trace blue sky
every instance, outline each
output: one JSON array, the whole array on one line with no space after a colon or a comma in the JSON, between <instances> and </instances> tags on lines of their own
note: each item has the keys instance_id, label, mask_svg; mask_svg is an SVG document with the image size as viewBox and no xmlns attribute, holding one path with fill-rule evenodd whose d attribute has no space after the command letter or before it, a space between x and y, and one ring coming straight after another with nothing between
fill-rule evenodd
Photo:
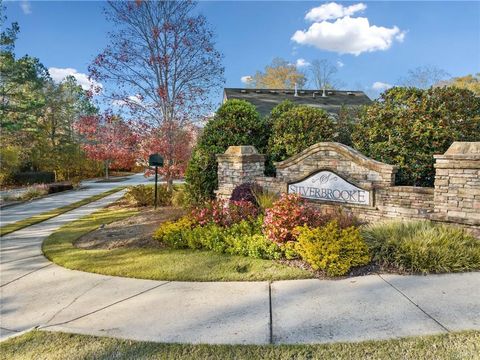
<instances>
[{"instance_id":1,"label":"blue sky","mask_svg":"<svg viewBox=\"0 0 480 360\"><path fill-rule=\"evenodd\" d=\"M480 71L480 2L372 2L340 2L334 7L326 7L327 2L307 1L215 1L211 2L201 1L197 9L204 14L216 32L218 49L225 55L226 87L242 87L241 78L252 74L269 63L276 57L282 57L293 63L302 58L308 63L314 59L328 59L341 65L336 76L351 90L361 89L370 90L374 83L395 84L409 69L425 65L433 65L445 70L454 77ZM18 21L21 31L16 48L17 56L27 54L37 57L47 68L57 68L56 74L68 73L75 69L79 78L86 81L85 74L90 61L106 45L106 34L111 25L105 21L102 11L104 2L53 2L19 1L6 3L8 22ZM347 38L335 38L336 30L344 31L347 26L349 31ZM221 89L219 89L217 102L221 101Z\"/></svg>"}]
</instances>

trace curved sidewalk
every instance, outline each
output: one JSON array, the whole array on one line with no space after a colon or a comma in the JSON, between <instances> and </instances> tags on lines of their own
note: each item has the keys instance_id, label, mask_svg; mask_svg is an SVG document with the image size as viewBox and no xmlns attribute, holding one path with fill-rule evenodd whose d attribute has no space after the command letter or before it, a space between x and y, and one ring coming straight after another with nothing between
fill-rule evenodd
<instances>
[{"instance_id":1,"label":"curved sidewalk","mask_svg":"<svg viewBox=\"0 0 480 360\"><path fill-rule=\"evenodd\" d=\"M270 282L213 282L207 283L154 281L114 277L69 270L58 266L45 259L41 251L42 241L60 226L92 212L119 198L122 193L117 193L44 222L15 232L0 239L0 290L1 294L0 329L2 338L35 327L68 332L164 342L254 344L283 343L312 343L382 339L468 329L480 329L480 272L471 273L425 276L374 275L337 280L299 280Z\"/></svg>"},{"instance_id":2,"label":"curved sidewalk","mask_svg":"<svg viewBox=\"0 0 480 360\"><path fill-rule=\"evenodd\" d=\"M0 214L1 226L3 226L52 210L71 204L97 194L110 190L119 186L130 185L134 185L148 183L149 179L144 178L143 173L127 176L127 180L120 182L97 182L100 180L89 180L82 182L82 189L51 194L45 197L2 208Z\"/></svg>"}]
</instances>

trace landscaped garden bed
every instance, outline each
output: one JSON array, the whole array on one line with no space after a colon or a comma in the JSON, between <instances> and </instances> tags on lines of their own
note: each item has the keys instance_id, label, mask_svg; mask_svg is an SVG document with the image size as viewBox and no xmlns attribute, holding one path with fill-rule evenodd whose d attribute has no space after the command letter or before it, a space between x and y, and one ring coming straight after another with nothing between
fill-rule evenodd
<instances>
[{"instance_id":1,"label":"landscaped garden bed","mask_svg":"<svg viewBox=\"0 0 480 360\"><path fill-rule=\"evenodd\" d=\"M44 252L49 259L68 268L111 275L162 280L205 281L273 280L309 278L338 278L382 272L417 274L471 271L480 269L480 241L460 229L428 222L384 222L365 224L347 213L339 211L325 215L294 194L277 197L247 184L235 190L230 201L215 200L189 207L182 186L169 191L164 185L159 188L158 198L161 206L156 210L152 209L154 195L153 187L142 185L130 188L124 198L107 208L65 226L50 236L44 243Z\"/></svg>"},{"instance_id":2,"label":"landscaped garden bed","mask_svg":"<svg viewBox=\"0 0 480 360\"><path fill-rule=\"evenodd\" d=\"M124 198L108 207L64 226L47 238L43 245L44 254L52 261L67 268L109 275L160 280L199 281L251 281L297 279L313 277L308 271L288 266L276 261L220 253L203 249L175 249L151 237L162 222L174 220L187 212L179 206L182 196L182 191L178 189L169 194L162 185L159 192L160 207L156 210L152 209L153 199L153 187L141 185L131 189ZM172 200L176 206L171 206Z\"/></svg>"}]
</instances>

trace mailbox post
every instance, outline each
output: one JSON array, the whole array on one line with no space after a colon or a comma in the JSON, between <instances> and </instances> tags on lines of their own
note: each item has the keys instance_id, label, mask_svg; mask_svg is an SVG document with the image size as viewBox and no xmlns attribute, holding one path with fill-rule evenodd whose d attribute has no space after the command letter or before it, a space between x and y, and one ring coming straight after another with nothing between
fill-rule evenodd
<instances>
[{"instance_id":1,"label":"mailbox post","mask_svg":"<svg viewBox=\"0 0 480 360\"><path fill-rule=\"evenodd\" d=\"M151 154L149 157L149 165L150 167L154 166L155 168L155 196L154 204L155 210L157 207L157 201L158 193L157 195L158 173L158 166L163 167L164 163L164 161L162 157L157 153L155 154Z\"/></svg>"}]
</instances>

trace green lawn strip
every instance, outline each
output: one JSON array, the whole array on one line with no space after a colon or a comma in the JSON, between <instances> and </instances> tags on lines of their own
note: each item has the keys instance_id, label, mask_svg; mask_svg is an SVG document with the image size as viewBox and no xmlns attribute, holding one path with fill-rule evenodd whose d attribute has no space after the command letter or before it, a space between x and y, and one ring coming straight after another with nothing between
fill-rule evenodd
<instances>
[{"instance_id":1,"label":"green lawn strip","mask_svg":"<svg viewBox=\"0 0 480 360\"><path fill-rule=\"evenodd\" d=\"M118 187L101 193L81 200L71 204L48 211L42 213L1 227L0 230L0 236L3 236L26 227L42 222L72 210L103 198L114 193L124 189L124 187Z\"/></svg>"},{"instance_id":2,"label":"green lawn strip","mask_svg":"<svg viewBox=\"0 0 480 360\"><path fill-rule=\"evenodd\" d=\"M58 332L32 331L21 336L10 339L0 343L0 353L7 359L141 359L195 359L234 359L238 360L271 359L279 360L288 359L320 359L324 360L333 359L400 359L407 360L430 359L465 359L474 360L480 358L480 331L468 331L437 335L404 338L392 340L372 341L353 343L340 343L313 345L204 345L170 344L124 340L112 338L69 334Z\"/></svg>"},{"instance_id":3,"label":"green lawn strip","mask_svg":"<svg viewBox=\"0 0 480 360\"><path fill-rule=\"evenodd\" d=\"M156 280L189 281L257 281L290 279L311 278L312 274L304 270L283 265L275 261L256 259L240 256L235 256L208 251L146 248L131 249L89 250L80 249L72 246L76 239L104 224L113 222L135 214L137 210L120 209L116 210L108 209L103 209L64 226L49 236L42 245L45 256L54 262L66 268L108 275Z\"/></svg>"}]
</instances>

